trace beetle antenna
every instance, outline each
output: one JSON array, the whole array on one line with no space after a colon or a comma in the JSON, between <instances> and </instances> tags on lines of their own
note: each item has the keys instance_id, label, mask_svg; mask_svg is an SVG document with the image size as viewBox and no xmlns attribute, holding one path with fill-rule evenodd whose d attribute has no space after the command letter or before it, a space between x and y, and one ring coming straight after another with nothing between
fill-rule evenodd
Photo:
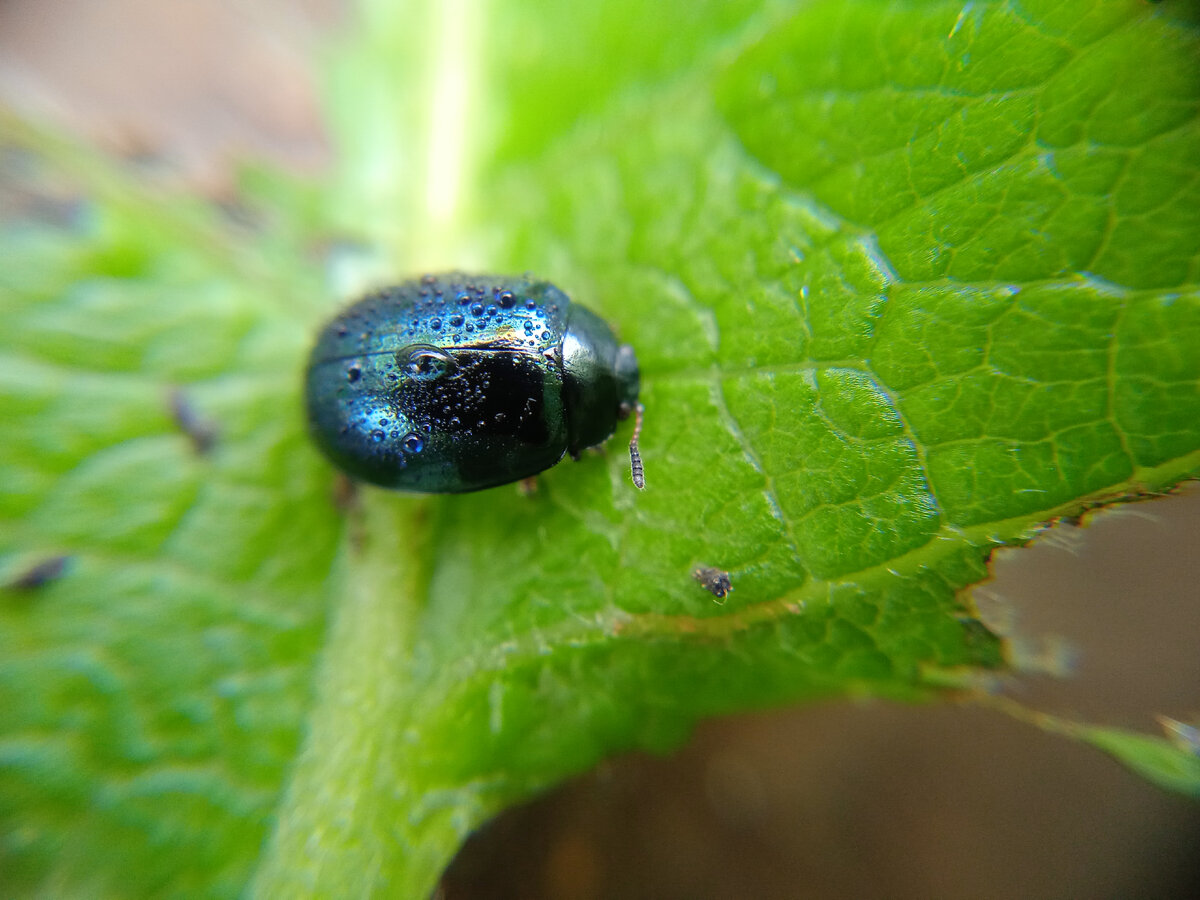
<instances>
[{"instance_id":1,"label":"beetle antenna","mask_svg":"<svg viewBox=\"0 0 1200 900\"><path fill-rule=\"evenodd\" d=\"M635 422L633 434L630 441L629 449L630 455L632 481L639 490L645 489L644 469L639 449L638 442L643 421L644 406L639 402L635 408Z\"/></svg>"}]
</instances>

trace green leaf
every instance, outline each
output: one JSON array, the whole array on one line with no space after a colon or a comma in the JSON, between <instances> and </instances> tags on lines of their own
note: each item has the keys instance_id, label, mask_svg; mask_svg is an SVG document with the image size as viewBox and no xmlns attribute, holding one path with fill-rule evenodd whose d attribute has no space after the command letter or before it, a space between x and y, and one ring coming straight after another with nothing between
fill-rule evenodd
<instances>
[{"instance_id":1,"label":"green leaf","mask_svg":"<svg viewBox=\"0 0 1200 900\"><path fill-rule=\"evenodd\" d=\"M102 896L425 896L465 834L493 813L622 748L673 748L703 715L853 693L920 701L987 684L1006 667L1004 643L981 624L963 589L983 579L994 547L1026 541L1048 519L1167 488L1200 470L1200 33L1179 2L660 3L538 4L507 0L462 32L438 8L370 2L338 60L332 93L344 162L329 193L256 175L246 185L271 206L253 228L194 202L165 203L130 180L5 120L6 131L61 162L94 193L89 215L49 227L7 223L0 288L0 656L0 890ZM506 486L476 495L419 499L363 488L355 501L335 501L335 475L305 439L298 386L310 333L336 303L312 250L345 233L370 240L393 274L442 258L546 275L607 318L637 347L644 381L646 492L631 489L620 436L605 453L547 471L533 497ZM448 47L469 82L470 144L448 172L423 143L443 126L435 98ZM691 579L699 564L730 571L735 591L719 603ZM1111 741L1073 731L1146 771L1144 741ZM454 176L442 200L417 187ZM57 578L30 574L64 556ZM1154 776L1187 791L1194 779Z\"/></svg>"},{"instance_id":2,"label":"green leaf","mask_svg":"<svg viewBox=\"0 0 1200 900\"><path fill-rule=\"evenodd\" d=\"M1194 747L1189 749L1177 746L1161 738L1114 729L1086 729L1080 734L1081 739L1120 760L1147 779L1169 790L1200 797L1200 757Z\"/></svg>"},{"instance_id":3,"label":"green leaf","mask_svg":"<svg viewBox=\"0 0 1200 900\"><path fill-rule=\"evenodd\" d=\"M1067 736L1086 743L1112 756L1149 781L1167 790L1200 798L1200 730L1194 725L1162 716L1158 717L1166 737L1137 733L1122 728L1092 726L1042 712L1031 710L1007 698L996 698L990 703L1013 717L1030 723L1048 732Z\"/></svg>"}]
</instances>

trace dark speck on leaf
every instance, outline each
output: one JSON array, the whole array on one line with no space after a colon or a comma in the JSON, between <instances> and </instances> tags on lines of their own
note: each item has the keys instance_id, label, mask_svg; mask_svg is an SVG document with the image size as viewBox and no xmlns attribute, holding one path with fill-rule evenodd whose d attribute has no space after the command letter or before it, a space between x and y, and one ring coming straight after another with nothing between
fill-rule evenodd
<instances>
[{"instance_id":1,"label":"dark speck on leaf","mask_svg":"<svg viewBox=\"0 0 1200 900\"><path fill-rule=\"evenodd\" d=\"M217 439L218 430L214 422L200 415L186 394L182 389L176 388L170 392L169 401L170 410L175 423L190 439L197 454L204 455L211 451Z\"/></svg>"},{"instance_id":2,"label":"dark speck on leaf","mask_svg":"<svg viewBox=\"0 0 1200 900\"><path fill-rule=\"evenodd\" d=\"M37 562L24 571L8 581L5 587L15 590L24 591L30 591L38 589L59 578L63 575L72 557L64 555L57 555Z\"/></svg>"},{"instance_id":3,"label":"dark speck on leaf","mask_svg":"<svg viewBox=\"0 0 1200 900\"><path fill-rule=\"evenodd\" d=\"M697 567L692 574L696 581L716 598L725 598L732 590L731 578L729 573L714 567Z\"/></svg>"}]
</instances>

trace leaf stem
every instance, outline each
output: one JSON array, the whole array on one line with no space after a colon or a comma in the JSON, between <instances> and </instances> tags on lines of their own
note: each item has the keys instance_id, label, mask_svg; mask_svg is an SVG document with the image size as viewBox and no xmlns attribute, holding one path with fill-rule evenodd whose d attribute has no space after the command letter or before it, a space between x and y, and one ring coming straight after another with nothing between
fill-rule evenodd
<instances>
[{"instance_id":1,"label":"leaf stem","mask_svg":"<svg viewBox=\"0 0 1200 900\"><path fill-rule=\"evenodd\" d=\"M412 714L411 651L426 588L422 561L425 557L424 500L404 500L371 492L363 497L363 518L348 529L347 547L331 583L345 586L335 605L304 746L284 793L273 832L252 885L251 896L261 898L426 896L457 847L462 831L455 822L475 818L452 809L437 821L410 822L408 818L423 796L412 782L414 746L408 723Z\"/></svg>"},{"instance_id":2,"label":"leaf stem","mask_svg":"<svg viewBox=\"0 0 1200 900\"><path fill-rule=\"evenodd\" d=\"M468 182L472 167L471 149L480 143L470 135L473 107L481 80L481 36L484 0L445 0L435 5L433 25L435 48L430 65L428 128L425 146L425 159L423 212L428 226L419 232L416 249L417 261L421 266L438 268L462 264L458 259L463 187Z\"/></svg>"}]
</instances>

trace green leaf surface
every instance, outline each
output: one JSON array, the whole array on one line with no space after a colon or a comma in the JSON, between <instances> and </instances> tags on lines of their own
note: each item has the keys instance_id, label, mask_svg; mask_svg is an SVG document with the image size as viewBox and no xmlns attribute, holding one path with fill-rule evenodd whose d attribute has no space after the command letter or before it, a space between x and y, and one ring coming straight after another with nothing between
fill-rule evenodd
<instances>
[{"instance_id":1,"label":"green leaf surface","mask_svg":"<svg viewBox=\"0 0 1200 900\"><path fill-rule=\"evenodd\" d=\"M1181 748L1161 738L1115 729L1086 729L1080 736L1082 740L1115 757L1147 779L1169 790L1200 798L1200 757L1194 748Z\"/></svg>"},{"instance_id":2,"label":"green leaf surface","mask_svg":"<svg viewBox=\"0 0 1200 900\"><path fill-rule=\"evenodd\" d=\"M0 893L69 896L425 896L465 834L495 811L627 747L673 748L702 716L838 694L930 700L1005 668L1004 644L981 624L962 590L986 577L990 550L1026 540L1048 519L1170 487L1200 468L1200 33L1181 3L977 2L546 4L496 0L460 59L472 84L473 139L454 244L431 248L418 190L425 126L422 53L438 68L437 8L364 3L363 27L343 45L331 92L345 162L328 193L259 175L246 183L264 214L254 229L194 203L163 203L136 184L2 120L87 183L95 202L67 228L6 223L0 281L0 663ZM335 474L305 439L299 386L310 334L335 305L317 249L347 231L372 238L398 278L433 256L477 258L491 270L538 271L605 316L637 348L643 376L645 493L630 487L621 431L605 452L548 471L531 497L510 486L464 497L412 498L369 489L337 502ZM1195 790L1183 765L1097 731L1084 738L1181 790ZM719 603L690 577L698 564L729 570L735 591ZM29 587L34 566L66 556L59 576Z\"/></svg>"}]
</instances>

